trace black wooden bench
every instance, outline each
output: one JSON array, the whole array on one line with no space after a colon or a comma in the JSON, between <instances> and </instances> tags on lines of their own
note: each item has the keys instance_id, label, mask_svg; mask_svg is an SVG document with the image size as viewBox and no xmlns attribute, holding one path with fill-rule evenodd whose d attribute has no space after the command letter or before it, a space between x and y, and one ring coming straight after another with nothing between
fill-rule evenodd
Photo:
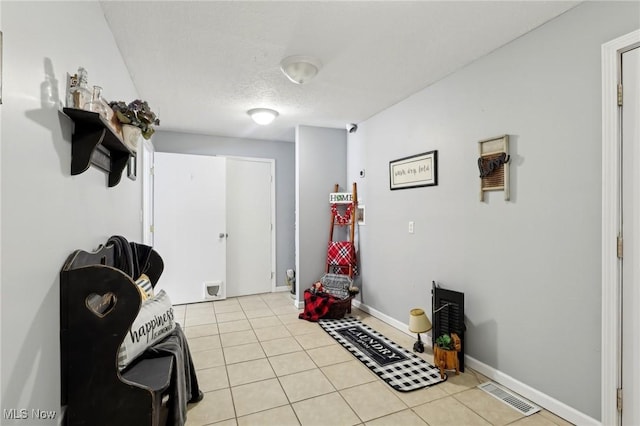
<instances>
[{"instance_id":1,"label":"black wooden bench","mask_svg":"<svg viewBox=\"0 0 640 426\"><path fill-rule=\"evenodd\" d=\"M151 426L164 425L171 406L168 390L171 380L174 358L170 356L150 358L141 357L121 372L118 367L118 350L140 308L142 300L137 286L129 276L115 267L114 246L104 246L92 253L76 249L68 258L61 271L60 284L61 404L65 406L64 425L119 425ZM153 269L148 275L154 286L163 270L162 258L152 251Z\"/></svg>"}]
</instances>

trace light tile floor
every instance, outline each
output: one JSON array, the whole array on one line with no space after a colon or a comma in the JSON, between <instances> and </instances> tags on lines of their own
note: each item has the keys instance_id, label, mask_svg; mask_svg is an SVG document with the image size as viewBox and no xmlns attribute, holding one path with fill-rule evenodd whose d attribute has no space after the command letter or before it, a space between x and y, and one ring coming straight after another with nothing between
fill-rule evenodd
<instances>
[{"instance_id":1,"label":"light tile floor","mask_svg":"<svg viewBox=\"0 0 640 426\"><path fill-rule=\"evenodd\" d=\"M388 426L409 425L481 425L547 426L571 424L551 413L543 411L527 417L475 387L488 379L468 368L458 376L452 373L446 382L421 390L405 393L397 392L381 380L326 333L317 324L298 319L298 313L288 292L282 292L226 299L228 300L176 306L177 321L183 326L190 346L200 385L206 397L199 403L188 406L187 426L215 425L260 426L315 425L322 426L355 425ZM412 348L414 338L363 312L354 308L352 315L405 348ZM425 353L420 355L431 362L432 355Z\"/></svg>"}]
</instances>

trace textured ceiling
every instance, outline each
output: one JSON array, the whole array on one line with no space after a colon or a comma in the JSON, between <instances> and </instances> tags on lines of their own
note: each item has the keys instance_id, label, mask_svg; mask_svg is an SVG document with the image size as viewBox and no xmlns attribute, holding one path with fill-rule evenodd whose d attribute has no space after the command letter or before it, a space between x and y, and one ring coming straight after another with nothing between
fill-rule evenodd
<instances>
[{"instance_id":1,"label":"textured ceiling","mask_svg":"<svg viewBox=\"0 0 640 426\"><path fill-rule=\"evenodd\" d=\"M573 7L580 2L547 1L445 2L356 1L286 2L209 1L199 2L173 1L105 1L100 4L139 93L161 117L161 129L233 137L293 141L296 124L345 129L346 123L359 123ZM316 78L304 85L294 85L280 71L279 62L293 53L318 57L323 66ZM251 121L245 111L258 107L274 108L281 114L270 126L258 126Z\"/></svg>"}]
</instances>

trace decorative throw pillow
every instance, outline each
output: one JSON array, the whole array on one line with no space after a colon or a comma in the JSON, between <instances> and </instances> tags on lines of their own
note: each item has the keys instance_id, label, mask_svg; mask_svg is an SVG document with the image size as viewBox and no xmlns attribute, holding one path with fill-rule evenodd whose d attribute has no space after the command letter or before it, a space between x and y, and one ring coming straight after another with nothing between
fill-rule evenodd
<instances>
[{"instance_id":1,"label":"decorative throw pillow","mask_svg":"<svg viewBox=\"0 0 640 426\"><path fill-rule=\"evenodd\" d=\"M133 322L120 347L118 355L118 366L121 371L127 366L136 358L142 354L146 349L167 336L174 330L175 326L173 306L169 298L162 289L157 295L143 302L136 318Z\"/></svg>"},{"instance_id":2,"label":"decorative throw pillow","mask_svg":"<svg viewBox=\"0 0 640 426\"><path fill-rule=\"evenodd\" d=\"M154 295L153 287L148 276L142 273L139 278L135 282L139 290L143 301L153 297Z\"/></svg>"}]
</instances>

